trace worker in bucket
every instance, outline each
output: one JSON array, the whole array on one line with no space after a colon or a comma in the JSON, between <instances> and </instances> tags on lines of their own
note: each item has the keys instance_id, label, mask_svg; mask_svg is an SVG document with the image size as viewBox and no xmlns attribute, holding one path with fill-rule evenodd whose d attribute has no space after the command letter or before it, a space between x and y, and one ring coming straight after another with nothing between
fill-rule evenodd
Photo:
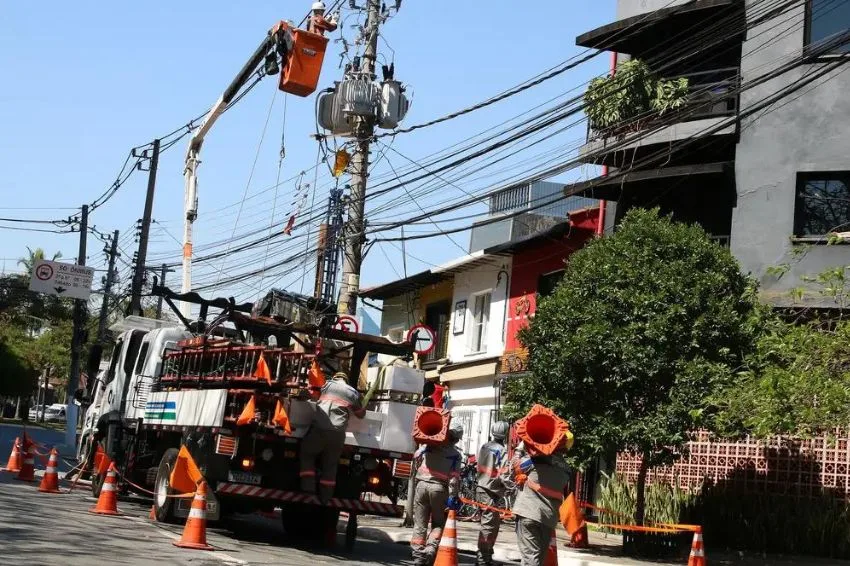
<instances>
[{"instance_id":1,"label":"worker in bucket","mask_svg":"<svg viewBox=\"0 0 850 566\"><path fill-rule=\"evenodd\" d=\"M512 510L516 518L516 531L522 566L543 566L552 533L559 521L559 511L569 479L569 471L563 454L572 446L573 436L568 432L563 442L553 454L548 456L536 452L522 442L517 446L512 463L516 482L520 488Z\"/></svg>"},{"instance_id":2,"label":"worker in bucket","mask_svg":"<svg viewBox=\"0 0 850 566\"><path fill-rule=\"evenodd\" d=\"M326 9L325 4L320 1L312 3L311 14L308 25L308 31L323 36L325 32L332 32L338 28L337 15L331 15L327 20L324 16Z\"/></svg>"},{"instance_id":3,"label":"worker in bucket","mask_svg":"<svg viewBox=\"0 0 850 566\"><path fill-rule=\"evenodd\" d=\"M463 427L461 422L452 419L446 441L439 445L423 446L415 453L415 459L421 459L421 463L417 469L413 509L414 526L411 541L412 552L415 566L428 566L434 562L445 522L447 509L459 510L460 506L458 496L460 480L460 472L463 455L456 445L463 438ZM429 521L431 526L430 534L428 530Z\"/></svg>"},{"instance_id":4,"label":"worker in bucket","mask_svg":"<svg viewBox=\"0 0 850 566\"><path fill-rule=\"evenodd\" d=\"M347 426L351 415L362 419L365 415L360 393L348 384L346 373L339 372L322 386L311 426L301 443L300 458L300 480L302 492L316 493L316 460L320 459L321 475L318 482L320 499L325 503L332 497L335 489L338 463L344 447Z\"/></svg>"},{"instance_id":5,"label":"worker in bucket","mask_svg":"<svg viewBox=\"0 0 850 566\"><path fill-rule=\"evenodd\" d=\"M500 507L506 488L505 482L509 481L510 469L507 460L506 438L510 427L506 421L497 421L491 427L491 440L483 445L478 452L477 461L477 482L476 497L478 502L486 506L481 511L480 527L478 539L478 549L476 566L488 566L492 565L493 548L499 532L501 521L501 515L492 509Z\"/></svg>"}]
</instances>

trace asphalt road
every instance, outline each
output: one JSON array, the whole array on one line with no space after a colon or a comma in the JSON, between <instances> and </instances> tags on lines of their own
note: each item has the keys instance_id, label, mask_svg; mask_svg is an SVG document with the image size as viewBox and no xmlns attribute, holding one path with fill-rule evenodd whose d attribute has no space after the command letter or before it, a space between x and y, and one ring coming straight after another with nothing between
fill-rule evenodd
<instances>
[{"instance_id":1,"label":"asphalt road","mask_svg":"<svg viewBox=\"0 0 850 566\"><path fill-rule=\"evenodd\" d=\"M341 522L336 548L332 550L308 546L285 535L279 520L256 515L239 516L223 524L208 527L208 541L217 550L200 551L177 548L171 543L179 538L183 526L159 524L148 520L150 501L133 497L119 500L120 517L94 515L86 511L96 502L87 487L79 486L72 493L42 494L35 489L37 485L17 481L12 474L0 472L0 564L20 564L52 566L131 565L178 565L209 566L225 564L250 565L412 565L409 547L386 540L377 541L360 538L351 554L343 550L343 522ZM4 464L13 438L19 431L13 427L0 425L0 465ZM473 564L472 556L461 556L461 564ZM53 438L38 433L38 442L48 442ZM64 491L69 483L61 482Z\"/></svg>"}]
</instances>

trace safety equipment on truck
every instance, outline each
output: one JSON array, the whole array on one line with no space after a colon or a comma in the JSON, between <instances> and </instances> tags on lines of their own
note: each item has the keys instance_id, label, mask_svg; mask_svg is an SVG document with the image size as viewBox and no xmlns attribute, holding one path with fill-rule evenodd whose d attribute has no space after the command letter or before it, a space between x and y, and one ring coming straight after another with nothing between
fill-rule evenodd
<instances>
[{"instance_id":1,"label":"safety equipment on truck","mask_svg":"<svg viewBox=\"0 0 850 566\"><path fill-rule=\"evenodd\" d=\"M249 400L244 407L243 410L237 420L237 426L243 426L253 422L256 416L256 402L255 397L256 396L252 395Z\"/></svg>"},{"instance_id":2,"label":"safety equipment on truck","mask_svg":"<svg viewBox=\"0 0 850 566\"><path fill-rule=\"evenodd\" d=\"M253 372L252 376L259 379L265 379L270 386L271 384L271 372L263 354L261 353L254 372Z\"/></svg>"},{"instance_id":3,"label":"safety equipment on truck","mask_svg":"<svg viewBox=\"0 0 850 566\"><path fill-rule=\"evenodd\" d=\"M279 398L276 404L275 412L273 418L273 423L281 428L289 435L292 431L290 420L286 411L283 406L283 404Z\"/></svg>"}]
</instances>

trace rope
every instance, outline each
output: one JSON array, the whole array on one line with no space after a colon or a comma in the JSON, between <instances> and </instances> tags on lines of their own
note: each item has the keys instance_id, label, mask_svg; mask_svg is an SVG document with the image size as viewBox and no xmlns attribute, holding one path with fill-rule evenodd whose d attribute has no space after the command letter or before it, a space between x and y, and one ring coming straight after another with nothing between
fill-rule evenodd
<instances>
[{"instance_id":1,"label":"rope","mask_svg":"<svg viewBox=\"0 0 850 566\"><path fill-rule=\"evenodd\" d=\"M486 510L492 511L500 514L503 519L511 518L514 516L512 511L508 509L503 509L487 505L474 500L468 499L464 497L459 497L460 501L466 504L471 505Z\"/></svg>"}]
</instances>

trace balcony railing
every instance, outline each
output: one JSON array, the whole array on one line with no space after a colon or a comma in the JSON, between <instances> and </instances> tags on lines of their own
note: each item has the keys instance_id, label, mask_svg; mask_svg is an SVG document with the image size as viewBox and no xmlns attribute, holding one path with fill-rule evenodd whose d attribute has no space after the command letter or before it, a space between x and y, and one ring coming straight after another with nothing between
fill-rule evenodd
<instances>
[{"instance_id":1,"label":"balcony railing","mask_svg":"<svg viewBox=\"0 0 850 566\"><path fill-rule=\"evenodd\" d=\"M630 131L634 132L658 126L662 123L684 122L715 117L733 116L738 112L739 104L740 70L736 67L727 67L679 75L670 78L684 77L689 79L687 99L678 109L667 111L662 116L658 114L624 120L623 126L600 129L592 127L589 120L587 127L587 142Z\"/></svg>"},{"instance_id":2,"label":"balcony railing","mask_svg":"<svg viewBox=\"0 0 850 566\"><path fill-rule=\"evenodd\" d=\"M434 349L423 357L423 363L434 362L447 357L447 351L450 328L450 321L448 321L437 328L434 329L436 334L436 344Z\"/></svg>"}]
</instances>

